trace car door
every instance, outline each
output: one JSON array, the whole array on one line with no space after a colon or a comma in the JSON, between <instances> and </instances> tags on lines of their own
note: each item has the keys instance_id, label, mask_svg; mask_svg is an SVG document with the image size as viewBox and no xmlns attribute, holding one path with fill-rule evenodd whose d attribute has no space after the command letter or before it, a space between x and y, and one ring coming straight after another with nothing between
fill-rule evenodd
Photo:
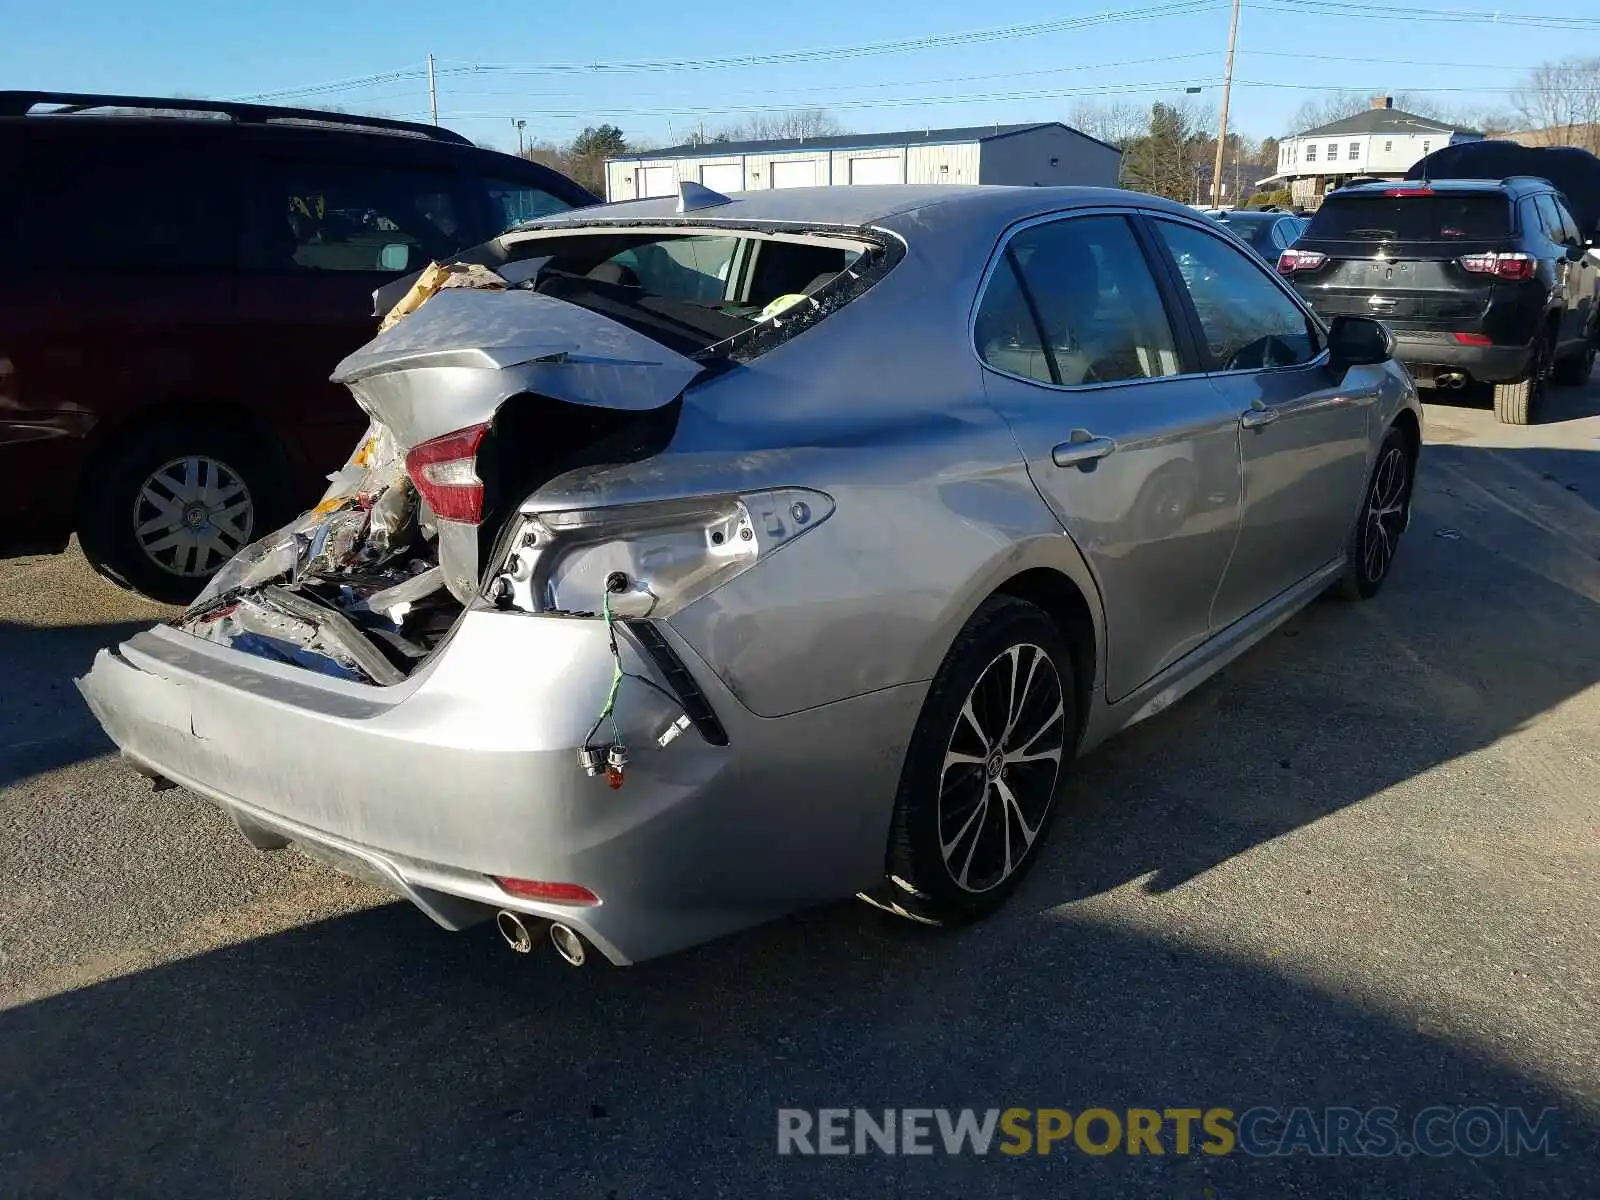
<instances>
[{"instance_id":1,"label":"car door","mask_svg":"<svg viewBox=\"0 0 1600 1200\"><path fill-rule=\"evenodd\" d=\"M1379 368L1356 368L1341 378L1330 369L1322 327L1275 275L1204 228L1177 218L1151 217L1152 229L1169 252L1210 368L1209 379L1239 425L1243 475L1243 514L1237 543L1211 612L1212 627L1223 629L1336 559L1344 550L1363 489L1367 467L1370 413L1381 391Z\"/></svg>"},{"instance_id":2,"label":"car door","mask_svg":"<svg viewBox=\"0 0 1600 1200\"><path fill-rule=\"evenodd\" d=\"M1577 222L1563 201L1557 195L1541 196L1541 203L1547 201L1555 222L1554 235L1568 255L1565 264L1565 302L1569 318L1565 339L1577 342L1592 333L1592 314L1596 301L1597 271L1593 257L1588 253L1585 240L1580 233Z\"/></svg>"},{"instance_id":3,"label":"car door","mask_svg":"<svg viewBox=\"0 0 1600 1200\"><path fill-rule=\"evenodd\" d=\"M401 166L375 156L337 156L284 147L281 152L264 152L254 160L245 283L240 292L240 318L249 331L252 375L284 398L311 470L319 475L337 469L366 421L345 389L329 382L335 366L377 334L372 295L376 288L467 245L481 229L457 169L411 162Z\"/></svg>"},{"instance_id":4,"label":"car door","mask_svg":"<svg viewBox=\"0 0 1600 1200\"><path fill-rule=\"evenodd\" d=\"M1238 532L1240 489L1237 412L1199 371L1188 328L1175 318L1177 298L1169 280L1160 283L1130 213L1098 211L1024 225L1011 232L992 262L973 326L989 399L1013 428L1035 486L1084 554L1099 589L1108 631L1106 692L1119 700L1206 640L1210 606Z\"/></svg>"}]
</instances>

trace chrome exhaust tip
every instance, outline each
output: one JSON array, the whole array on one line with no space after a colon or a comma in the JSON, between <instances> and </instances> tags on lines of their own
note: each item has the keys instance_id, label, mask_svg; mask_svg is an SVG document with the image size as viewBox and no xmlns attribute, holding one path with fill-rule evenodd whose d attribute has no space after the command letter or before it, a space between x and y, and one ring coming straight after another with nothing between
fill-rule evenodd
<instances>
[{"instance_id":1,"label":"chrome exhaust tip","mask_svg":"<svg viewBox=\"0 0 1600 1200\"><path fill-rule=\"evenodd\" d=\"M522 955L531 953L535 945L534 930L520 914L507 910L500 910L495 919L497 928L503 938L512 951Z\"/></svg>"},{"instance_id":2,"label":"chrome exhaust tip","mask_svg":"<svg viewBox=\"0 0 1600 1200\"><path fill-rule=\"evenodd\" d=\"M586 948L582 939L576 931L562 923L556 922L549 925L549 934L556 951L565 962L574 967L581 967L586 962Z\"/></svg>"},{"instance_id":3,"label":"chrome exhaust tip","mask_svg":"<svg viewBox=\"0 0 1600 1200\"><path fill-rule=\"evenodd\" d=\"M1465 373L1457 372L1440 373L1435 382L1441 387L1453 390L1463 388L1466 383Z\"/></svg>"}]
</instances>

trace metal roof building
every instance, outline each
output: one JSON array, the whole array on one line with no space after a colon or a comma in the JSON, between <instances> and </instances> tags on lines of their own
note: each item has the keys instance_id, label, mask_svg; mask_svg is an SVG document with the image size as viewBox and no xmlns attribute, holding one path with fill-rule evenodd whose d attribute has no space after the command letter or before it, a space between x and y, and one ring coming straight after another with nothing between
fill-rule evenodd
<instances>
[{"instance_id":1,"label":"metal roof building","mask_svg":"<svg viewBox=\"0 0 1600 1200\"><path fill-rule=\"evenodd\" d=\"M606 164L606 199L614 201L674 194L680 182L694 182L724 193L776 188L863 184L1004 184L1030 186L1083 185L1115 187L1122 157L1118 149L1058 122L1047 122L795 139L687 144L611 159Z\"/></svg>"}]
</instances>

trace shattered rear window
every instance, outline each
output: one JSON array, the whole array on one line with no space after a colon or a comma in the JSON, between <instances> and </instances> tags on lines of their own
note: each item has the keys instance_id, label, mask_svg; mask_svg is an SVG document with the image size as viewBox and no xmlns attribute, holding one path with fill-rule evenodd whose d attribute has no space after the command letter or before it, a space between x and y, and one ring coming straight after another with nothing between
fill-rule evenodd
<instances>
[{"instance_id":1,"label":"shattered rear window","mask_svg":"<svg viewBox=\"0 0 1600 1200\"><path fill-rule=\"evenodd\" d=\"M875 233L829 231L775 236L696 225L667 230L653 222L649 231L622 226L520 241L512 248L537 268L514 284L602 314L689 357L708 362L747 362L847 305L885 274L902 255L900 243ZM509 275L521 275L508 262L502 270Z\"/></svg>"}]
</instances>

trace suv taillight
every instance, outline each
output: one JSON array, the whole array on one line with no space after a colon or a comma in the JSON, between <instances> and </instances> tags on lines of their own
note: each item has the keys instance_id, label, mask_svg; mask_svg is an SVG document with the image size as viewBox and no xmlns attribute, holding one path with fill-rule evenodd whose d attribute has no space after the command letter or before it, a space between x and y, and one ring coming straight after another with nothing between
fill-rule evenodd
<instances>
[{"instance_id":1,"label":"suv taillight","mask_svg":"<svg viewBox=\"0 0 1600 1200\"><path fill-rule=\"evenodd\" d=\"M1499 279L1510 281L1524 281L1533 279L1535 271L1535 260L1531 255L1520 252L1489 252L1463 256L1456 261L1466 271L1477 274L1487 274Z\"/></svg>"},{"instance_id":2,"label":"suv taillight","mask_svg":"<svg viewBox=\"0 0 1600 1200\"><path fill-rule=\"evenodd\" d=\"M1326 262L1327 256L1321 252L1306 250L1291 249L1283 250L1277 264L1278 273L1289 275L1298 271L1316 269Z\"/></svg>"},{"instance_id":3,"label":"suv taillight","mask_svg":"<svg viewBox=\"0 0 1600 1200\"><path fill-rule=\"evenodd\" d=\"M444 520L475 524L481 521L484 485L476 470L476 453L489 427L486 423L451 432L417 445L406 456L406 468L411 481L436 515Z\"/></svg>"}]
</instances>

